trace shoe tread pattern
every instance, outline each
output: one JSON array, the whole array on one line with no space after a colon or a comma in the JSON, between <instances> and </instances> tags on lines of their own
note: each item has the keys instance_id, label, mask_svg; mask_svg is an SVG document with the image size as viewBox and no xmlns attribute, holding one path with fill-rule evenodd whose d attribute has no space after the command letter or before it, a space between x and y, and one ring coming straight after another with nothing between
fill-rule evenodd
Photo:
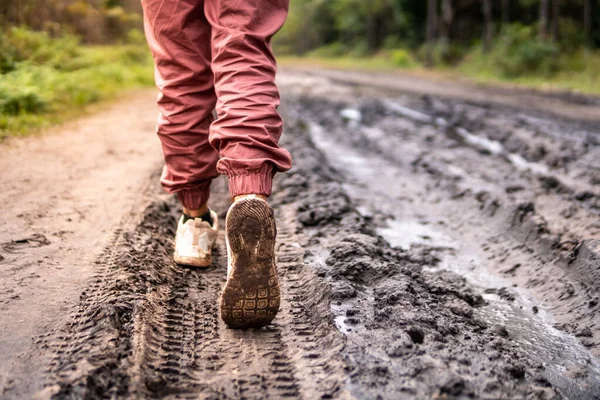
<instances>
[{"instance_id":1,"label":"shoe tread pattern","mask_svg":"<svg viewBox=\"0 0 600 400\"><path fill-rule=\"evenodd\" d=\"M235 203L228 214L226 222L226 232L231 251L232 272L223 291L221 299L221 317L230 328L258 328L270 324L279 310L280 302L280 289L275 262L275 246L276 228L272 209L265 201L257 199L244 199Z\"/></svg>"}]
</instances>

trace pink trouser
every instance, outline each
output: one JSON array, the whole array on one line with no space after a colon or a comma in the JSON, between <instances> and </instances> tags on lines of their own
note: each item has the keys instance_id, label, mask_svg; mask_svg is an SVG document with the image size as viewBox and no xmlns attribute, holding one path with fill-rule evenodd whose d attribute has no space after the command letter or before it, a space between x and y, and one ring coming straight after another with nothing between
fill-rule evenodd
<instances>
[{"instance_id":1,"label":"pink trouser","mask_svg":"<svg viewBox=\"0 0 600 400\"><path fill-rule=\"evenodd\" d=\"M162 185L168 192L177 194L184 207L196 210L207 203L211 181L220 173L228 175L231 197L246 194L270 195L274 173L291 169L291 155L277 144L282 132L282 119L278 113L279 93L275 83L276 63L270 47L271 37L281 28L287 15L289 0L142 0L146 37L155 61L155 78L159 89L158 104L160 112L157 131L162 144L166 164L161 180ZM214 119L211 112L216 108L218 119Z\"/></svg>"}]
</instances>

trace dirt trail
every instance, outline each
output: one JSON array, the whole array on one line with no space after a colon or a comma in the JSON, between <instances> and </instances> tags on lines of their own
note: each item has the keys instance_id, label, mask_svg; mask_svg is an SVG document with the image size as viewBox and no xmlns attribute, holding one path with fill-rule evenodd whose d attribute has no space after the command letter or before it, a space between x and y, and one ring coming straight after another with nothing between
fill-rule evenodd
<instances>
[{"instance_id":1,"label":"dirt trail","mask_svg":"<svg viewBox=\"0 0 600 400\"><path fill-rule=\"evenodd\" d=\"M64 131L17 144L19 148L3 149L2 201L0 263L5 288L0 311L0 356L8 361L0 372L0 398L81 398L314 398L457 399L472 398L599 399L600 383L598 314L599 160L599 133L586 123L568 122L531 112L441 97L438 91L424 97L401 91L398 81L388 75L391 89L356 81L342 83L323 74L284 71L280 74L286 130L284 142L295 158L295 169L277 177L272 202L278 217L278 262L282 286L282 311L270 328L251 331L228 330L218 317L217 298L225 279L226 262L222 236L212 269L184 269L171 262L172 240L178 209L174 198L161 194L156 181L161 161L153 131L155 112L152 92L145 92ZM23 170L13 168L34 145L43 155L32 159L32 192L28 182L14 184ZM213 186L212 206L224 216L229 203L224 179ZM128 134L103 132L98 126L112 127L117 119Z\"/></svg>"},{"instance_id":2,"label":"dirt trail","mask_svg":"<svg viewBox=\"0 0 600 400\"><path fill-rule=\"evenodd\" d=\"M301 393L310 398L332 395L342 390L335 377L341 375L342 363L335 358L343 343L340 333L330 341L337 344L324 351L316 339L336 335L330 328L322 337L315 336L313 318L319 318L309 307L319 290L302 266L300 250L294 233L287 228L290 221L284 209L279 215L281 222L280 269L282 273L283 302L284 308L276 323L267 329L258 331L238 331L227 329L220 319L216 300L224 283L226 264L223 255L225 251L222 237L213 269L203 271L178 267L171 260L172 244L170 240L178 213L175 200L171 197L157 201L147 209L140 224L131 230L123 230L101 258L106 260L67 326L52 343L56 353L49 372L53 385L46 390L59 398L102 397L118 396L151 398L173 396L187 398L265 398L298 397ZM225 180L219 180L213 189L213 206L226 211L229 204Z\"/></svg>"},{"instance_id":3,"label":"dirt trail","mask_svg":"<svg viewBox=\"0 0 600 400\"><path fill-rule=\"evenodd\" d=\"M467 103L480 105L507 106L514 109L523 109L545 113L577 121L600 122L600 115L598 111L600 104L600 98L561 91L549 92L543 92L521 88L502 87L491 85L478 85L465 80L452 80L415 73L397 72L362 72L336 69L296 67L289 70L295 72L295 77L308 76L327 79L348 85L377 88L381 92L437 96L451 99L460 100Z\"/></svg>"},{"instance_id":4,"label":"dirt trail","mask_svg":"<svg viewBox=\"0 0 600 400\"><path fill-rule=\"evenodd\" d=\"M0 210L0 351L0 396L20 397L20 393L29 393L42 385L44 349L33 341L64 324L64 317L76 303L94 272L94 262L119 223L126 218L136 219L148 200L139 194L154 180L161 161L160 148L154 137L154 91L143 91L131 95L94 115L66 125L39 137L11 141L0 146Z\"/></svg>"}]
</instances>

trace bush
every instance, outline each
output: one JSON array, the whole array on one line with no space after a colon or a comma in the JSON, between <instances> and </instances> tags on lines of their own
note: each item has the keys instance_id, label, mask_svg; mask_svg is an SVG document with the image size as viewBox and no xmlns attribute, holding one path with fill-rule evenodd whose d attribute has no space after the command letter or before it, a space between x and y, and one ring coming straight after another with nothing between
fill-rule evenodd
<instances>
[{"instance_id":1,"label":"bush","mask_svg":"<svg viewBox=\"0 0 600 400\"><path fill-rule=\"evenodd\" d=\"M347 54L348 50L346 46L339 42L334 42L328 45L320 47L312 51L309 55L319 58L319 57L326 58L336 58L341 57Z\"/></svg>"},{"instance_id":2,"label":"bush","mask_svg":"<svg viewBox=\"0 0 600 400\"><path fill-rule=\"evenodd\" d=\"M151 59L147 46L130 44L117 46L87 47L80 46L78 38L71 35L54 38L45 33L31 31L23 28L12 28L0 36L0 141L9 134L25 133L31 129L47 125L60 120L62 115L68 114L80 107L115 95L125 88L151 85L153 76Z\"/></svg>"},{"instance_id":3,"label":"bush","mask_svg":"<svg viewBox=\"0 0 600 400\"><path fill-rule=\"evenodd\" d=\"M79 48L79 40L76 36L70 35L65 35L58 38L50 38L46 32L36 32L23 27L12 27L4 36L2 40L4 46L15 62L22 61L27 61L33 63L48 65L60 69L68 66L70 62L80 55Z\"/></svg>"},{"instance_id":4,"label":"bush","mask_svg":"<svg viewBox=\"0 0 600 400\"><path fill-rule=\"evenodd\" d=\"M441 40L433 43L427 43L420 47L417 53L418 59L425 64L431 66L436 66L453 65L460 61L464 57L465 49L459 45L452 43L445 43Z\"/></svg>"},{"instance_id":5,"label":"bush","mask_svg":"<svg viewBox=\"0 0 600 400\"><path fill-rule=\"evenodd\" d=\"M138 64L143 62L149 60L149 53L148 49L144 46L133 46L124 46L122 50L122 56L121 61L127 64Z\"/></svg>"},{"instance_id":6,"label":"bush","mask_svg":"<svg viewBox=\"0 0 600 400\"><path fill-rule=\"evenodd\" d=\"M6 35L0 34L0 75L8 72L14 70L16 66L15 62L16 54L16 50L8 41Z\"/></svg>"},{"instance_id":7,"label":"bush","mask_svg":"<svg viewBox=\"0 0 600 400\"><path fill-rule=\"evenodd\" d=\"M537 40L536 33L532 27L515 24L504 30L497 40L496 44L489 55L492 68L495 68L500 75L507 78L515 78L520 76L533 75L548 77L557 72L559 68L559 61L560 51L557 44L547 41Z\"/></svg>"},{"instance_id":8,"label":"bush","mask_svg":"<svg viewBox=\"0 0 600 400\"><path fill-rule=\"evenodd\" d=\"M128 31L126 35L125 41L127 44L138 45L144 45L146 44L146 40L144 34L140 29L134 28Z\"/></svg>"},{"instance_id":9,"label":"bush","mask_svg":"<svg viewBox=\"0 0 600 400\"><path fill-rule=\"evenodd\" d=\"M394 35L389 35L384 39L382 47L383 50L393 50L402 47L404 47L402 41L398 36Z\"/></svg>"},{"instance_id":10,"label":"bush","mask_svg":"<svg viewBox=\"0 0 600 400\"><path fill-rule=\"evenodd\" d=\"M415 66L415 62L411 54L407 50L401 49L394 49L389 52L389 58L393 66L403 68L409 68Z\"/></svg>"},{"instance_id":11,"label":"bush","mask_svg":"<svg viewBox=\"0 0 600 400\"><path fill-rule=\"evenodd\" d=\"M47 80L48 73L50 69L42 68L44 69L37 68L30 64L19 65L15 70L3 75L0 81L0 115L9 115L14 116L29 113L39 113L48 110L49 98L43 95L43 91L39 88L44 85Z\"/></svg>"},{"instance_id":12,"label":"bush","mask_svg":"<svg viewBox=\"0 0 600 400\"><path fill-rule=\"evenodd\" d=\"M353 46L351 50L348 52L348 56L356 58L362 58L370 55L371 51L366 40L361 40Z\"/></svg>"},{"instance_id":13,"label":"bush","mask_svg":"<svg viewBox=\"0 0 600 400\"><path fill-rule=\"evenodd\" d=\"M582 44L585 44L587 40L585 33L581 28L575 21L565 18L559 19L559 41L561 49L565 52L573 52L574 49L578 49L582 47Z\"/></svg>"},{"instance_id":14,"label":"bush","mask_svg":"<svg viewBox=\"0 0 600 400\"><path fill-rule=\"evenodd\" d=\"M46 107L46 103L35 90L35 88L22 88L16 91L7 91L4 89L0 88L0 114L5 115L10 115L14 116L29 113L38 113L43 111Z\"/></svg>"}]
</instances>

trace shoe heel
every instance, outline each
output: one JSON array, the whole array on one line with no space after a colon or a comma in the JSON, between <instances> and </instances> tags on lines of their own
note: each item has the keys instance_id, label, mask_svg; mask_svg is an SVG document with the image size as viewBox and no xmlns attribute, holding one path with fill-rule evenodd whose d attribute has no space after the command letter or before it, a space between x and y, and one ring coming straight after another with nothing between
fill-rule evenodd
<instances>
[{"instance_id":1,"label":"shoe heel","mask_svg":"<svg viewBox=\"0 0 600 400\"><path fill-rule=\"evenodd\" d=\"M276 232L275 221L271 207L264 200L248 198L234 203L226 218L226 232L232 268L221 297L221 316L224 322L231 328L258 328L270 324L279 310L280 304L280 289L275 262L275 244Z\"/></svg>"}]
</instances>

